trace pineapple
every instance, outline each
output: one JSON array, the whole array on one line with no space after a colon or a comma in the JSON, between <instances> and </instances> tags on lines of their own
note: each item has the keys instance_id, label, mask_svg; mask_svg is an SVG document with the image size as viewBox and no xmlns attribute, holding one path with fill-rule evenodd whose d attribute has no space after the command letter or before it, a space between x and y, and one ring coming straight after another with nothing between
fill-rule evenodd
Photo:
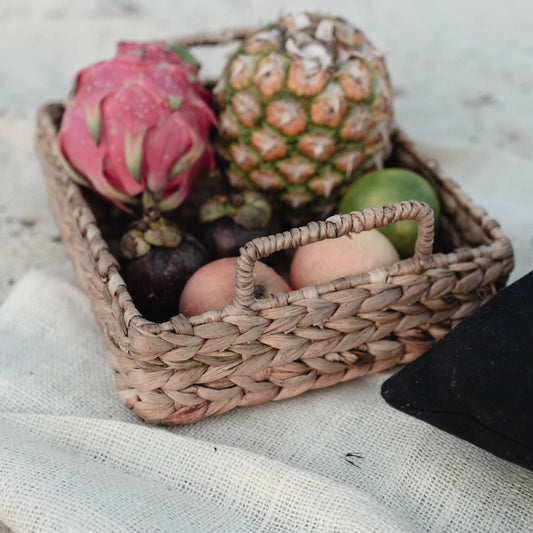
<instances>
[{"instance_id":1,"label":"pineapple","mask_svg":"<svg viewBox=\"0 0 533 533\"><path fill-rule=\"evenodd\" d=\"M214 90L219 122L218 154L227 162L227 174L230 184L236 188L255 188L266 194L279 214L288 220L303 222L328 215L337 207L341 194L359 174L381 166L391 150L389 140L393 114L391 85L383 57L359 30L340 18L300 13L280 17L277 23L269 25L246 38L227 64Z\"/></svg>"}]
</instances>

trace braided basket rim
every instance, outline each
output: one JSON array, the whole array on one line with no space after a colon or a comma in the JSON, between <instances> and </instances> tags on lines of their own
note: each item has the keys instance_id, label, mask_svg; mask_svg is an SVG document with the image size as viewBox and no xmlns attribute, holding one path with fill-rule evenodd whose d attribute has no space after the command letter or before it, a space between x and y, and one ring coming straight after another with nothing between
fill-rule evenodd
<instances>
[{"instance_id":1,"label":"braided basket rim","mask_svg":"<svg viewBox=\"0 0 533 533\"><path fill-rule=\"evenodd\" d=\"M514 264L512 244L495 220L471 200L452 179L443 174L437 162L427 158L400 128L395 129L391 140L405 167L419 169L438 186L440 197L446 198L448 223L455 243L444 254L431 251L433 214L424 203L408 202L342 215L251 241L242 248L236 269L234 302L220 311L208 311L192 318L179 314L160 324L146 319L136 307L120 272L119 262L104 239L95 216L80 189L63 171L57 137L63 103L44 104L37 113L36 148L47 186L50 207L62 236L63 244L75 268L105 342L108 358L115 373L119 397L127 408L149 423L172 425L189 423L239 407L288 398L312 389L326 387L413 360L505 284ZM356 276L257 299L250 297L250 279L254 261L279 249L296 247L312 239L330 238L351 228L360 231L395 221L401 217L416 218L422 231L414 257ZM172 41L189 46L217 45L245 37L248 30L241 29L194 36Z\"/></svg>"}]
</instances>

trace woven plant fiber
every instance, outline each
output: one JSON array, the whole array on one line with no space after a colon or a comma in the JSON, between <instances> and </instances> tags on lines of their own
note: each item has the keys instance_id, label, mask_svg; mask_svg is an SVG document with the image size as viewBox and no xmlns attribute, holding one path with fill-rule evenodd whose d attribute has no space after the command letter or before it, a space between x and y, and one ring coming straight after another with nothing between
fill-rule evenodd
<instances>
[{"instance_id":1,"label":"woven plant fiber","mask_svg":"<svg viewBox=\"0 0 533 533\"><path fill-rule=\"evenodd\" d=\"M89 297L93 313L102 333L120 397L125 406L149 423L167 425L186 424L236 408L288 398L312 389L323 388L412 361L503 287L513 266L513 249L498 223L461 191L460 187L441 172L436 163L425 158L399 128L392 137L394 164L420 173L433 185L441 200L441 222L435 237L432 212L427 205L413 201L332 217L247 243L236 265L234 302L221 311L210 311L195 317L176 316L163 323L150 322L139 312L120 273L119 264L102 235L96 217L79 187L63 173L57 143L57 133L63 109L62 104L43 105L38 116L37 147L47 186L50 205L81 284ZM415 255L393 265L360 275L261 299L254 298L252 278L254 262L281 250L293 249L315 241L379 227L404 219L416 219L419 229Z\"/></svg>"}]
</instances>

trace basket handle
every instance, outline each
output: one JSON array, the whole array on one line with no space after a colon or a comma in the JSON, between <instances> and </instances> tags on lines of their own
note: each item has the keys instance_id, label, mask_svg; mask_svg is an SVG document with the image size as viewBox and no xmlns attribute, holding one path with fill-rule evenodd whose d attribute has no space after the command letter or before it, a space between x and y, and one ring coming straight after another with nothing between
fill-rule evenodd
<instances>
[{"instance_id":1,"label":"basket handle","mask_svg":"<svg viewBox=\"0 0 533 533\"><path fill-rule=\"evenodd\" d=\"M384 226L403 220L415 220L418 225L418 230L413 259L420 267L429 258L432 252L434 236L434 216L433 211L427 203L414 200L410 200L381 207L367 208L360 212L356 211L341 215L334 215L323 221L313 221L304 226L293 228L287 231L263 237L256 238L246 243L240 250L240 255L236 262L233 304L239 307L251 308L256 301L254 294L253 271L255 261L262 259L277 251L301 246L326 239L332 239L351 233L357 233Z\"/></svg>"}]
</instances>

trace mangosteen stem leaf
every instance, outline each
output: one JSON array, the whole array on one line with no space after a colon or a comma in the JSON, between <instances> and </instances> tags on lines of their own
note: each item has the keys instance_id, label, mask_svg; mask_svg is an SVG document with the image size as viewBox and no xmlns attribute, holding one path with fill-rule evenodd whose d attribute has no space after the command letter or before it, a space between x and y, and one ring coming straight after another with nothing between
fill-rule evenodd
<instances>
[{"instance_id":1,"label":"mangosteen stem leaf","mask_svg":"<svg viewBox=\"0 0 533 533\"><path fill-rule=\"evenodd\" d=\"M120 244L120 251L123 257L130 259L140 257L148 253L151 247L149 243L144 238L142 231L133 229L127 232L122 238Z\"/></svg>"},{"instance_id":2,"label":"mangosteen stem leaf","mask_svg":"<svg viewBox=\"0 0 533 533\"><path fill-rule=\"evenodd\" d=\"M199 212L199 217L201 222L211 222L223 217L233 217L236 211L235 207L229 202L226 196L215 196L205 201L201 206Z\"/></svg>"},{"instance_id":3,"label":"mangosteen stem leaf","mask_svg":"<svg viewBox=\"0 0 533 533\"><path fill-rule=\"evenodd\" d=\"M173 248L179 245L182 239L181 233L177 227L173 226L164 226L162 227L152 227L144 232L144 238L146 242L154 246Z\"/></svg>"},{"instance_id":4,"label":"mangosteen stem leaf","mask_svg":"<svg viewBox=\"0 0 533 533\"><path fill-rule=\"evenodd\" d=\"M244 205L238 208L233 218L234 222L249 230L261 229L267 226L271 217L271 209L268 203L261 201L257 201L252 203Z\"/></svg>"}]
</instances>

